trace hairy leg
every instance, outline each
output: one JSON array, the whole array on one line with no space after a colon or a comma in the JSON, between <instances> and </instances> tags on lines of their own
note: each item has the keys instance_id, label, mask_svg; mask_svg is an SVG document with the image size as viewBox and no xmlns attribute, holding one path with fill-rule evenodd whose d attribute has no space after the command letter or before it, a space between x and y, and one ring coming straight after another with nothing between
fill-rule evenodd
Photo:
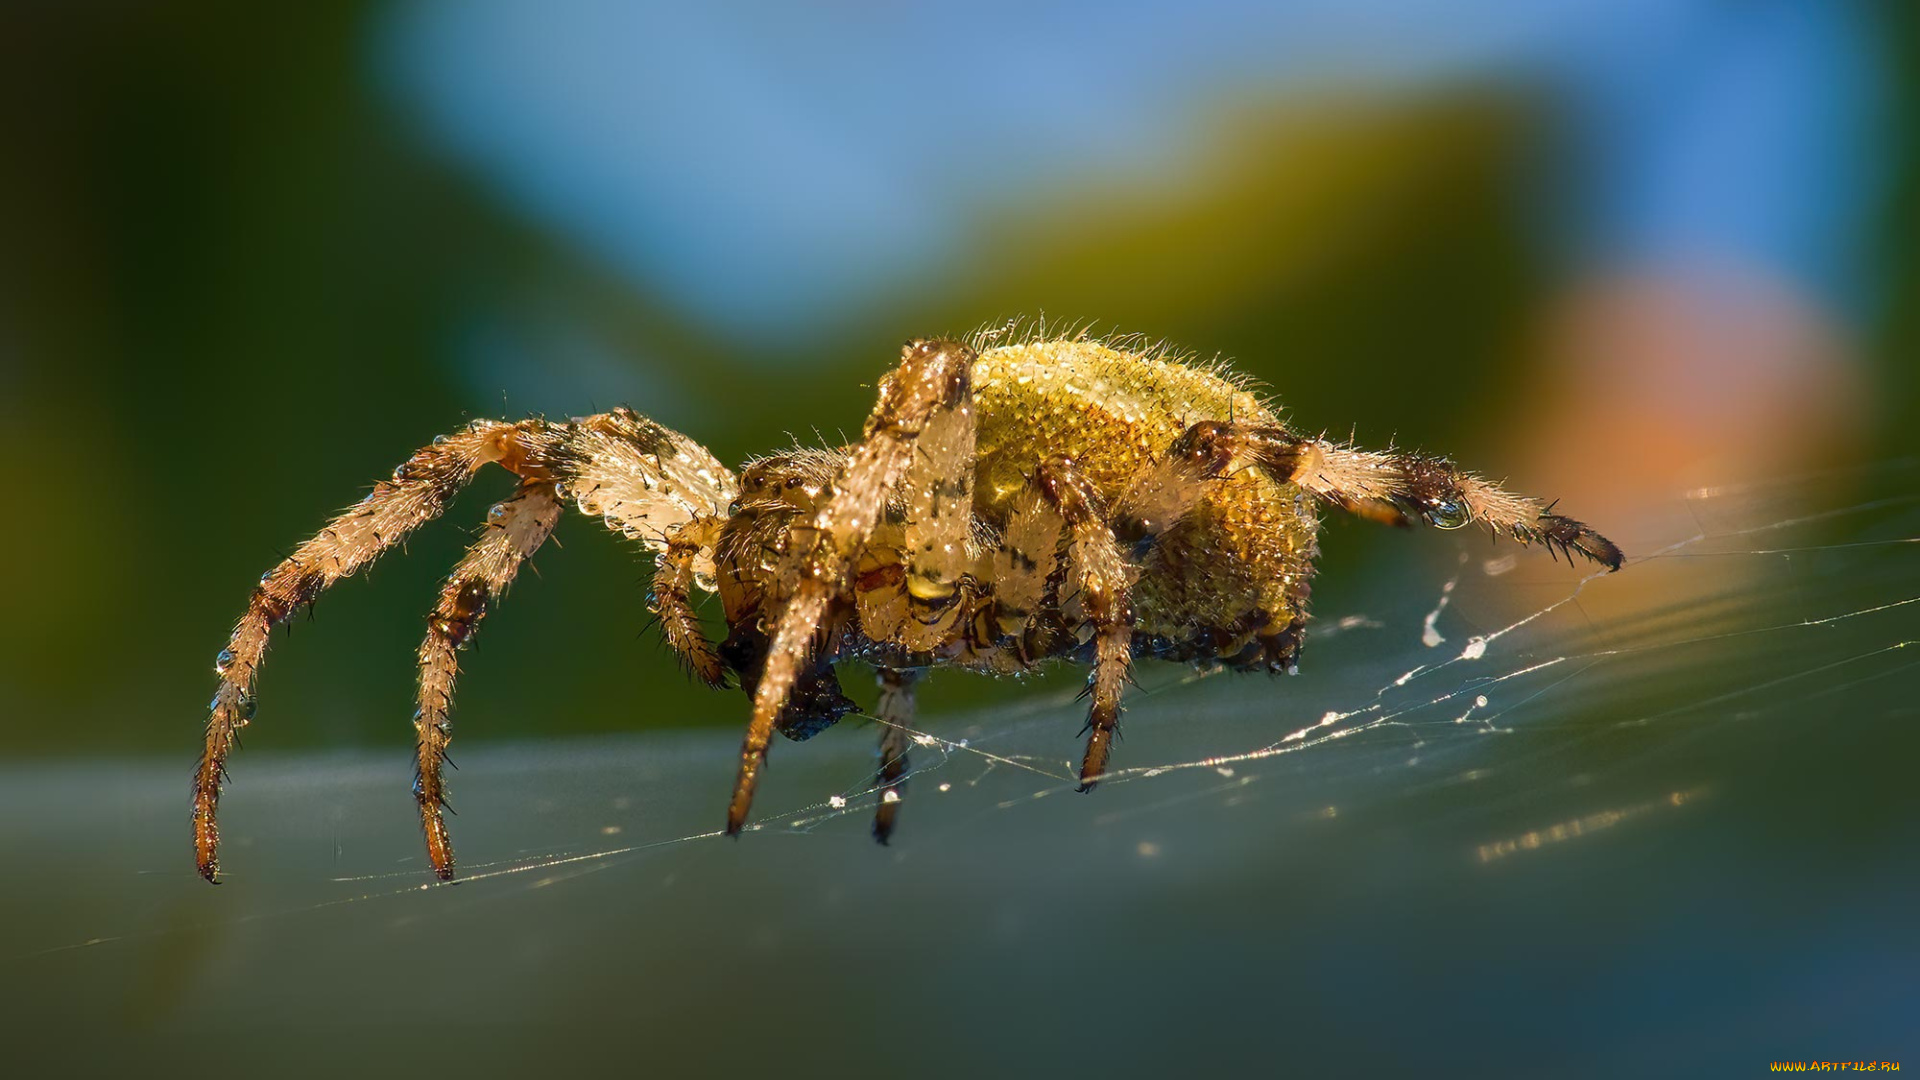
<instances>
[{"instance_id":1,"label":"hairy leg","mask_svg":"<svg viewBox=\"0 0 1920 1080\"><path fill-rule=\"evenodd\" d=\"M575 500L582 514L601 516L607 528L643 543L658 554L666 550L675 531L701 518L724 518L739 491L737 478L699 443L624 407L567 424L567 438L556 449L553 468L563 481L562 493ZM710 580L713 567L710 544L693 559L692 570Z\"/></svg>"},{"instance_id":2,"label":"hairy leg","mask_svg":"<svg viewBox=\"0 0 1920 1080\"><path fill-rule=\"evenodd\" d=\"M964 346L939 340L908 343L899 366L882 381L878 402L824 505L816 512L808 526L795 528L783 576L798 583L781 609L769 641L765 668L754 690L752 712L727 817L727 833L736 836L745 823L763 767L775 723L799 675L811 662L822 621L831 602L845 595L856 558L913 461L923 431L941 413L969 408L972 351Z\"/></svg>"},{"instance_id":3,"label":"hairy leg","mask_svg":"<svg viewBox=\"0 0 1920 1080\"><path fill-rule=\"evenodd\" d=\"M1494 483L1458 469L1448 460L1405 453L1368 451L1293 434L1281 428L1250 427L1218 422L1196 423L1176 441L1169 455L1184 456L1208 475L1222 475L1237 463L1253 464L1337 506L1372 520L1404 525L1420 519L1442 528L1457 528L1476 521L1525 543L1539 542L1570 557L1574 552L1616 571L1624 559L1618 547L1583 522L1552 513L1552 506L1504 491Z\"/></svg>"},{"instance_id":4,"label":"hairy leg","mask_svg":"<svg viewBox=\"0 0 1920 1080\"><path fill-rule=\"evenodd\" d=\"M197 867L210 882L218 879L217 807L227 758L253 715L255 686L271 629L321 592L403 541L413 530L439 516L484 463L496 463L526 480L551 482L560 496L575 498L584 512L604 515L611 526L663 551L671 531L701 513L721 514L734 496L734 477L693 441L622 408L562 425L531 418L516 424L481 420L418 451L358 503L341 514L263 577L215 665L221 680L212 704L203 755L194 777L192 819Z\"/></svg>"},{"instance_id":5,"label":"hairy leg","mask_svg":"<svg viewBox=\"0 0 1920 1080\"><path fill-rule=\"evenodd\" d=\"M696 566L703 556L710 564L720 518L699 518L673 533L664 552L660 554L651 592L652 609L659 618L664 637L687 670L713 688L725 685L726 673L720 655L702 628L691 600L690 589L696 579Z\"/></svg>"},{"instance_id":6,"label":"hairy leg","mask_svg":"<svg viewBox=\"0 0 1920 1080\"><path fill-rule=\"evenodd\" d=\"M876 671L881 694L875 711L881 728L878 754L879 762L875 782L879 799L872 830L875 840L884 845L890 840L905 789L905 778L909 770L910 729L915 720L915 684L919 677L917 671L881 668Z\"/></svg>"},{"instance_id":7,"label":"hairy leg","mask_svg":"<svg viewBox=\"0 0 1920 1080\"><path fill-rule=\"evenodd\" d=\"M379 482L370 494L333 520L263 577L215 665L221 680L212 703L202 758L194 776L192 817L197 868L204 878L215 882L218 872L217 806L227 758L254 712L254 688L272 628L286 620L297 608L406 538L414 529L440 515L481 465L515 455L520 433L513 425L479 421L463 432L435 440L396 469L391 480Z\"/></svg>"},{"instance_id":8,"label":"hairy leg","mask_svg":"<svg viewBox=\"0 0 1920 1080\"><path fill-rule=\"evenodd\" d=\"M1056 457L1043 464L1035 474L1035 486L1059 515L1067 531L1069 575L1085 618L1094 628L1094 667L1089 679L1090 709L1087 723L1088 739L1080 774L1080 792L1091 791L1106 769L1120 714L1120 697L1129 672L1134 619L1130 601L1132 574L1092 485L1076 473L1069 460Z\"/></svg>"},{"instance_id":9,"label":"hairy leg","mask_svg":"<svg viewBox=\"0 0 1920 1080\"><path fill-rule=\"evenodd\" d=\"M428 620L430 626L418 654L419 670L415 791L432 868L442 880L452 878L453 856L443 813L447 801L442 769L451 736L450 709L458 668L458 651L466 646L488 609L502 596L526 560L541 546L559 520L562 508L550 481L525 481L512 497L492 507L484 531L451 573Z\"/></svg>"},{"instance_id":10,"label":"hairy leg","mask_svg":"<svg viewBox=\"0 0 1920 1080\"><path fill-rule=\"evenodd\" d=\"M975 555L973 500L976 436L973 410L964 402L960 407L935 413L918 436L915 451L884 521L857 555L851 585L862 633L871 640L897 645L906 653L928 653L943 647L963 632L958 623L975 609L970 602L980 591L971 577Z\"/></svg>"},{"instance_id":11,"label":"hairy leg","mask_svg":"<svg viewBox=\"0 0 1920 1080\"><path fill-rule=\"evenodd\" d=\"M911 462L900 484L906 511L904 537L906 619L894 639L914 653L935 649L950 639L952 627L961 610L961 581L973 560L973 490L976 444L976 423L969 403L963 400L957 407L934 412L916 440Z\"/></svg>"},{"instance_id":12,"label":"hairy leg","mask_svg":"<svg viewBox=\"0 0 1920 1080\"><path fill-rule=\"evenodd\" d=\"M1023 662L1031 663L1054 652L1053 632L1058 619L1036 621L1035 615L1057 607L1060 592L1065 585L1059 550L1065 526L1060 516L1041 491L1031 487L1014 498L999 545L992 553L994 615L999 633L1015 638Z\"/></svg>"}]
</instances>

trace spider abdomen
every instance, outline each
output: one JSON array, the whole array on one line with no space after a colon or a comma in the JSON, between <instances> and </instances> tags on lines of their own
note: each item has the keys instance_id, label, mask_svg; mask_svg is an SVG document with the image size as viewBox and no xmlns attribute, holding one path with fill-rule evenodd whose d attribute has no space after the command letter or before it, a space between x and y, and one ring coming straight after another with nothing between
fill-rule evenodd
<instances>
[{"instance_id":1,"label":"spider abdomen","mask_svg":"<svg viewBox=\"0 0 1920 1080\"><path fill-rule=\"evenodd\" d=\"M1275 414L1260 399L1220 371L1081 340L1024 343L982 351L972 369L978 432L975 510L985 520L1002 521L1042 462L1064 455L1110 505L1195 422L1207 420L1277 425ZM1301 616L1317 527L1316 509L1295 485L1278 483L1258 469L1243 469L1210 485L1196 509L1179 527L1143 546L1133 600L1136 627L1142 635L1186 641L1206 632L1230 656L1261 630L1276 632Z\"/></svg>"},{"instance_id":2,"label":"spider abdomen","mask_svg":"<svg viewBox=\"0 0 1920 1080\"><path fill-rule=\"evenodd\" d=\"M1235 417L1269 423L1275 420L1257 397L1214 372L1181 363L1124 352L1093 341L1051 341L1007 346L983 351L973 365L972 378L978 429L976 508L991 517L1028 485L1035 466L1053 456L1071 457L1078 471L1108 499L1115 499L1143 466L1153 461L1194 421Z\"/></svg>"}]
</instances>

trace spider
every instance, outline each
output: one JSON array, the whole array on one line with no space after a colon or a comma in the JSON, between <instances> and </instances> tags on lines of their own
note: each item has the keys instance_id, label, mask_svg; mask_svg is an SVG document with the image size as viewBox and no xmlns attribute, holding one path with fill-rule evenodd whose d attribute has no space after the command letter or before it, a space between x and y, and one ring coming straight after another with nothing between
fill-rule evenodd
<instances>
[{"instance_id":1,"label":"spider","mask_svg":"<svg viewBox=\"0 0 1920 1080\"><path fill-rule=\"evenodd\" d=\"M693 675L715 688L738 682L752 704L725 823L729 835L745 826L774 733L803 741L857 708L842 692L833 664L856 659L876 668L881 690L876 840L890 838L904 790L917 675L937 665L1009 674L1055 659L1091 664L1080 791L1091 790L1106 771L1131 664L1146 657L1242 671L1295 672L1304 633L1321 503L1381 523L1456 528L1472 523L1618 570L1622 552L1590 527L1431 456L1364 450L1293 431L1229 369L1088 337L1002 343L985 334L971 341L913 339L885 378L859 440L843 448L797 448L750 461L736 476L696 442L624 407L566 422L477 420L423 448L264 576L216 663L219 680L192 795L192 823L198 872L218 882L217 803L236 736L254 717L253 689L272 627L440 514L482 466L493 462L520 478L442 586L419 651L414 790L432 869L443 880L454 874L443 776L458 655L525 562L551 534L567 502L647 547L657 559L650 600L668 644ZM729 635L717 644L704 631L693 604L694 591L719 594Z\"/></svg>"}]
</instances>

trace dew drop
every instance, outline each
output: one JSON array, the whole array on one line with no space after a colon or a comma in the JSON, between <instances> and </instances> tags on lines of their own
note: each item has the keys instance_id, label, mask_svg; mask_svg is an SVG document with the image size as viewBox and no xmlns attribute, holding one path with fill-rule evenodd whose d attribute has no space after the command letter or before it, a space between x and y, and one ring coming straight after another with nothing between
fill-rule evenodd
<instances>
[{"instance_id":1,"label":"dew drop","mask_svg":"<svg viewBox=\"0 0 1920 1080\"><path fill-rule=\"evenodd\" d=\"M448 436L444 434L440 434L433 437L430 444L436 447L443 446L448 442Z\"/></svg>"},{"instance_id":2,"label":"dew drop","mask_svg":"<svg viewBox=\"0 0 1920 1080\"><path fill-rule=\"evenodd\" d=\"M491 506L487 513L487 518L490 523L497 524L503 523L508 515L508 509L504 503L496 503Z\"/></svg>"},{"instance_id":3,"label":"dew drop","mask_svg":"<svg viewBox=\"0 0 1920 1080\"><path fill-rule=\"evenodd\" d=\"M216 674L224 675L230 670L235 659L234 653L229 649L223 649L217 654L214 666L214 670Z\"/></svg>"},{"instance_id":4,"label":"dew drop","mask_svg":"<svg viewBox=\"0 0 1920 1080\"><path fill-rule=\"evenodd\" d=\"M835 795L829 798L828 802L830 807L837 809L842 809L847 805L847 801L843 796Z\"/></svg>"},{"instance_id":5,"label":"dew drop","mask_svg":"<svg viewBox=\"0 0 1920 1080\"><path fill-rule=\"evenodd\" d=\"M1422 514L1430 524L1441 529L1459 529L1470 522L1470 512L1461 504L1448 500L1435 498L1428 501Z\"/></svg>"}]
</instances>

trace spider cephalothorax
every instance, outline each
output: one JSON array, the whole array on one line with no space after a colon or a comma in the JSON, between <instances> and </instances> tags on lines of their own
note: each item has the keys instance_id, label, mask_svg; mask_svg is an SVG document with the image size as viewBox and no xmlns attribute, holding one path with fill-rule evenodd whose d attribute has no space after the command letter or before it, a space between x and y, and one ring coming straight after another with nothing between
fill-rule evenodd
<instances>
[{"instance_id":1,"label":"spider cephalothorax","mask_svg":"<svg viewBox=\"0 0 1920 1080\"><path fill-rule=\"evenodd\" d=\"M1089 732L1080 778L1085 791L1104 773L1130 663L1146 656L1241 670L1294 671L1302 640L1321 503L1390 524L1482 525L1618 569L1622 553L1594 530L1433 457L1367 451L1295 433L1228 372L1082 338L975 347L939 339L908 342L857 442L842 449L798 449L750 462L737 477L697 443L625 408L564 423L479 421L422 449L264 577L216 665L220 678L193 795L197 866L210 881L218 875L216 806L228 754L253 713L252 688L272 626L439 514L481 466L495 462L521 478L443 587L420 651L415 792L435 873L452 876L442 777L458 651L570 503L651 549L658 561L651 598L668 643L695 675L717 688L735 677L753 703L726 829L743 827L774 731L804 740L856 708L839 687L833 663L854 658L879 669L882 739L875 837L887 840L901 799L916 672L939 665L1011 673L1054 658L1091 664ZM693 591L719 593L729 634L716 646L699 624Z\"/></svg>"}]
</instances>

